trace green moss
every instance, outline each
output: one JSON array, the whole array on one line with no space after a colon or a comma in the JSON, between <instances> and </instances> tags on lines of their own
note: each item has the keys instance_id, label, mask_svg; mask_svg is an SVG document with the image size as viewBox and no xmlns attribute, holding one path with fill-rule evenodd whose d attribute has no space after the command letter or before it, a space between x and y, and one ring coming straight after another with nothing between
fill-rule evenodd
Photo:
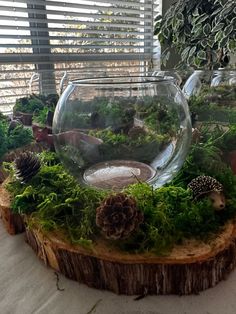
<instances>
[{"instance_id":1,"label":"green moss","mask_svg":"<svg viewBox=\"0 0 236 314\"><path fill-rule=\"evenodd\" d=\"M76 242L82 239L88 240L96 234L96 228L95 221L96 209L105 195L105 192L99 191L89 188L79 186L75 179L65 171L65 169L53 159L53 155L51 153L47 159L45 151L41 156L42 164L41 168L38 174L34 177L26 184L22 184L18 181L14 180L6 186L7 188L14 197L12 204L13 211L19 213L32 214L46 230L52 230L58 228L65 229L71 241Z\"/></svg>"},{"instance_id":2,"label":"green moss","mask_svg":"<svg viewBox=\"0 0 236 314\"><path fill-rule=\"evenodd\" d=\"M111 241L110 244L118 247L123 250L134 252L143 252L150 251L159 254L168 254L169 250L177 243L181 243L186 238L197 238L205 240L219 231L226 221L234 217L236 213L236 178L229 167L222 158L222 146L225 140L231 141L235 133L235 126L230 126L228 132L218 126L214 132L206 127L202 128L203 144L192 145L191 150L179 174L167 185L155 190L146 183L138 183L125 188L124 192L136 199L138 209L143 212L144 220L137 231L132 234L128 239L120 241ZM104 198L110 193L88 187L80 186L73 177L69 175L58 161L55 154L49 154L44 152L40 156L42 163L41 171L26 184L22 184L17 181L8 184L8 188L14 197L12 206L15 212L30 214L45 230L61 230L71 242L90 247L101 234L96 225L96 209ZM218 213L213 210L211 202L206 198L197 201L193 201L191 192L187 187L188 183L199 175L209 175L215 177L223 184L227 201L225 210Z\"/></svg>"},{"instance_id":3,"label":"green moss","mask_svg":"<svg viewBox=\"0 0 236 314\"><path fill-rule=\"evenodd\" d=\"M0 119L0 159L2 158L4 154L13 149L29 144L33 139L32 133L31 129L26 128L22 125L17 125L14 129L9 131L9 122L4 118L5 119Z\"/></svg>"},{"instance_id":4,"label":"green moss","mask_svg":"<svg viewBox=\"0 0 236 314\"><path fill-rule=\"evenodd\" d=\"M14 149L25 145L30 143L33 139L32 132L32 130L28 128L26 128L22 125L18 125L20 126L16 126L9 134L7 139L8 145L7 143L8 149L9 150Z\"/></svg>"},{"instance_id":5,"label":"green moss","mask_svg":"<svg viewBox=\"0 0 236 314\"><path fill-rule=\"evenodd\" d=\"M5 153L6 153L8 148L7 147L6 127L6 123L5 122L0 120L0 161L2 157Z\"/></svg>"},{"instance_id":6,"label":"green moss","mask_svg":"<svg viewBox=\"0 0 236 314\"><path fill-rule=\"evenodd\" d=\"M45 126L47 121L47 115L48 117L49 108L47 107L45 107L40 110L35 112L33 118L33 122L39 124L41 126Z\"/></svg>"},{"instance_id":7,"label":"green moss","mask_svg":"<svg viewBox=\"0 0 236 314\"><path fill-rule=\"evenodd\" d=\"M235 108L236 102L236 90L235 86L231 86L223 85L224 86L211 87L203 85L199 95L193 96L189 99L189 105L190 111L197 113L200 121L217 121L231 123L236 123L236 112Z\"/></svg>"},{"instance_id":8,"label":"green moss","mask_svg":"<svg viewBox=\"0 0 236 314\"><path fill-rule=\"evenodd\" d=\"M33 122L43 126L47 124L48 112L54 112L58 99L59 98L57 94L50 94L46 96L41 94L37 95L36 94L32 94L32 95L18 99L17 99L13 109L13 112L18 112L29 113L33 114Z\"/></svg>"},{"instance_id":9,"label":"green moss","mask_svg":"<svg viewBox=\"0 0 236 314\"><path fill-rule=\"evenodd\" d=\"M17 100L16 99L16 103L14 106L14 112L35 113L33 112L37 110L42 110L44 105L43 104L42 100L32 95L33 96L21 98Z\"/></svg>"},{"instance_id":10,"label":"green moss","mask_svg":"<svg viewBox=\"0 0 236 314\"><path fill-rule=\"evenodd\" d=\"M163 187L154 191L148 184L137 184L129 187L126 191L131 195L136 198L139 209L144 212L144 223L140 226L140 230L136 236L138 239L137 246L131 245L131 239L119 244L121 248L125 249L144 250L142 251L150 250L159 254L163 254L169 250L175 244L180 242L185 238L192 237L204 239L212 233L218 231L219 227L223 224L225 220L220 220L218 216L213 209L209 199L204 199L198 202L193 202L190 190L174 186Z\"/></svg>"}]
</instances>

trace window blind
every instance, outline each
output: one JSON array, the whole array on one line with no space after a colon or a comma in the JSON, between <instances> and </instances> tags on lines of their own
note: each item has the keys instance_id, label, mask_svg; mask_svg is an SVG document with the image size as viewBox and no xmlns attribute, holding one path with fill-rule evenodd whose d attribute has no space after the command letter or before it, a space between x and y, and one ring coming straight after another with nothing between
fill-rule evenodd
<instances>
[{"instance_id":1,"label":"window blind","mask_svg":"<svg viewBox=\"0 0 236 314\"><path fill-rule=\"evenodd\" d=\"M152 58L153 50L153 24L154 18L158 11L159 0L97 0L93 1L89 0L9 0L0 2L0 105L3 110L10 110L15 98L20 97L30 92L55 92L65 71L74 72L80 75L83 71L90 72L102 71L106 72L139 71L141 67L146 67ZM38 73L37 79L30 80L34 71ZM28 89L31 80L31 91Z\"/></svg>"}]
</instances>

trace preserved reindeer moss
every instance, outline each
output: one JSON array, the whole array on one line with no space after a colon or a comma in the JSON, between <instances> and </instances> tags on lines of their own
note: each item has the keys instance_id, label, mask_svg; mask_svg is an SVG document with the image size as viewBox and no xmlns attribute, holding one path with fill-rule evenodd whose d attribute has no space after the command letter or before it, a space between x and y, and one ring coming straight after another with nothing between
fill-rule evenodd
<instances>
[{"instance_id":1,"label":"preserved reindeer moss","mask_svg":"<svg viewBox=\"0 0 236 314\"><path fill-rule=\"evenodd\" d=\"M144 219L137 230L126 239L117 241L113 240L107 240L109 244L118 247L123 250L134 252L152 251L158 254L167 254L175 243L180 243L186 238L197 238L206 240L223 226L227 220L236 216L236 178L228 166L222 160L222 147L225 137L230 138L235 132L233 127L226 132L219 128L213 132L204 127L202 131L204 143L193 146L181 170L174 180L167 185L155 190L146 183L138 183L125 188L123 192L135 199L139 210L143 213ZM38 174L27 183L23 185L16 181L9 183L7 189L14 195L12 206L15 212L31 215L30 223L36 222L41 225L43 229L59 231L66 235L71 242L89 247L101 237L101 232L96 225L96 209L111 192L106 192L88 187L80 186L74 178L68 174L59 162L55 154L45 152L40 155L42 166ZM226 198L226 210L216 214L211 203L207 198L194 202L191 192L187 187L188 183L199 175L209 175L215 177L224 187Z\"/></svg>"},{"instance_id":2,"label":"preserved reindeer moss","mask_svg":"<svg viewBox=\"0 0 236 314\"><path fill-rule=\"evenodd\" d=\"M9 125L10 125L9 121L7 121L6 117L2 115L0 115L0 161L4 155L5 154L10 150L29 144L33 139L31 130L27 128L24 128L23 125L18 125L13 129L9 131Z\"/></svg>"}]
</instances>

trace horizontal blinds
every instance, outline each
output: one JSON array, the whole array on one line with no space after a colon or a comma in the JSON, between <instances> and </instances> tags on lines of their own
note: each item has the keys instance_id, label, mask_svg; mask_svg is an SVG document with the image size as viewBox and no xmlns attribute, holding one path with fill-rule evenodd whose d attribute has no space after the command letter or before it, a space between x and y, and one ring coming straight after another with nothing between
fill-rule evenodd
<instances>
[{"instance_id":1,"label":"horizontal blinds","mask_svg":"<svg viewBox=\"0 0 236 314\"><path fill-rule=\"evenodd\" d=\"M98 0L94 1L88 0L70 0L66 1L58 0L12 0L8 1L0 1L0 93L5 95L0 101L0 105L12 104L13 98L25 93L24 88L28 90L29 81L34 71L40 72L40 79L34 83L36 87L44 91L46 86L50 86L50 90L54 90L66 70L78 72L86 68L87 71L105 68L108 72L115 69L122 72L125 68L138 71L140 66L144 66L152 58L153 46L153 19L158 10L158 0L131 0L127 1L121 0ZM9 84L12 89L6 93Z\"/></svg>"}]
</instances>

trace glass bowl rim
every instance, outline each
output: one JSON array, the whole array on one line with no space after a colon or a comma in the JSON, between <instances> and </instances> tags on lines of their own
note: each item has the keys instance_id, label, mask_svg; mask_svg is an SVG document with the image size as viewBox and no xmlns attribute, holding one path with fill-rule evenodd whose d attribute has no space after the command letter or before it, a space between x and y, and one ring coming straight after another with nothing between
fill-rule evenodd
<instances>
[{"instance_id":1,"label":"glass bowl rim","mask_svg":"<svg viewBox=\"0 0 236 314\"><path fill-rule=\"evenodd\" d=\"M118 85L123 86L132 85L132 86L139 85L137 86L143 85L147 85L151 83L174 83L175 79L174 77L168 76L152 76L148 75L148 76L143 75L127 76L121 76L117 75L119 76L110 76L93 78L83 79L72 80L68 82L68 85L77 86L118 86ZM140 78L145 80L141 81L138 81ZM131 79L136 79L138 80L131 81ZM114 80L110 83L109 80Z\"/></svg>"},{"instance_id":2,"label":"glass bowl rim","mask_svg":"<svg viewBox=\"0 0 236 314\"><path fill-rule=\"evenodd\" d=\"M236 68L219 68L217 69L195 69L194 68L193 73L195 72L208 73L218 73L222 72L222 73L226 72L224 73L236 72Z\"/></svg>"}]
</instances>

